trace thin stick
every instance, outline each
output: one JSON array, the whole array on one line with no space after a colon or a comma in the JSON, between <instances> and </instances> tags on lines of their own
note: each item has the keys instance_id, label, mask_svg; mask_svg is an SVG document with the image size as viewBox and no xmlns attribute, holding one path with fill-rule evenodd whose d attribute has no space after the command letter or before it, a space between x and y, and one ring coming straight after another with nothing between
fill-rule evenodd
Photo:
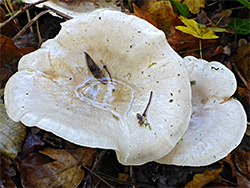
<instances>
[{"instance_id":1,"label":"thin stick","mask_svg":"<svg viewBox=\"0 0 250 188\"><path fill-rule=\"evenodd\" d=\"M199 40L199 44L200 52L200 57L202 60L202 51L201 44L201 40Z\"/></svg>"},{"instance_id":2,"label":"thin stick","mask_svg":"<svg viewBox=\"0 0 250 188\"><path fill-rule=\"evenodd\" d=\"M142 115L142 116L146 117L146 113L150 104L152 99L153 91L150 92L150 97L147 105Z\"/></svg>"},{"instance_id":3,"label":"thin stick","mask_svg":"<svg viewBox=\"0 0 250 188\"><path fill-rule=\"evenodd\" d=\"M111 188L113 188L113 186L111 185L105 180L97 174L90 169L84 165L82 165L82 166L94 175L102 181Z\"/></svg>"},{"instance_id":4,"label":"thin stick","mask_svg":"<svg viewBox=\"0 0 250 188\"><path fill-rule=\"evenodd\" d=\"M11 39L14 41L16 41L19 37L21 35L32 25L35 21L45 14L49 12L50 12L50 10L46 10L41 12L36 16L28 23Z\"/></svg>"},{"instance_id":5,"label":"thin stick","mask_svg":"<svg viewBox=\"0 0 250 188\"><path fill-rule=\"evenodd\" d=\"M40 31L39 26L38 20L36 20L36 25L37 31L39 42L39 47L42 43L42 39ZM36 11L35 14L37 15Z\"/></svg>"},{"instance_id":6,"label":"thin stick","mask_svg":"<svg viewBox=\"0 0 250 188\"><path fill-rule=\"evenodd\" d=\"M36 5L47 1L48 0L40 0L40 1L30 4L29 4L22 8L14 15L8 19L0 25L0 31L1 29L1 28L8 24L9 22L16 18L24 12L31 7Z\"/></svg>"},{"instance_id":7,"label":"thin stick","mask_svg":"<svg viewBox=\"0 0 250 188\"><path fill-rule=\"evenodd\" d=\"M66 14L52 8L48 6L44 5L43 8L50 10L60 16L67 20L69 20L73 18L73 17L70 16Z\"/></svg>"},{"instance_id":8,"label":"thin stick","mask_svg":"<svg viewBox=\"0 0 250 188\"><path fill-rule=\"evenodd\" d=\"M28 22L32 21L31 20L30 14L28 8L26 11ZM34 33L33 27L31 25L30 27L30 32L33 33Z\"/></svg>"}]
</instances>

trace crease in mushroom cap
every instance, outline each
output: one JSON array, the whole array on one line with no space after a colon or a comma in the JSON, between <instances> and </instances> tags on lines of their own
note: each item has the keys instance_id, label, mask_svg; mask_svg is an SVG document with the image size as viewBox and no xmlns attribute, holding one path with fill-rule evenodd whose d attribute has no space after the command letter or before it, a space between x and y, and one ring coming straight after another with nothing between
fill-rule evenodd
<instances>
[{"instance_id":1,"label":"crease in mushroom cap","mask_svg":"<svg viewBox=\"0 0 250 188\"><path fill-rule=\"evenodd\" d=\"M240 144L246 130L247 123L246 114L240 102L236 100L231 100L221 103L232 96L236 89L236 80L233 73L227 68L219 62L208 62L204 60L197 59L194 57L188 56L184 58L184 62L188 70L190 81L194 83L192 86L192 115L189 126L187 130L175 147L171 152L161 159L157 160L157 162L165 164L170 164L188 166L204 166L215 162L225 157L235 148Z\"/></svg>"},{"instance_id":2,"label":"crease in mushroom cap","mask_svg":"<svg viewBox=\"0 0 250 188\"><path fill-rule=\"evenodd\" d=\"M21 120L26 126L35 126L51 132L67 140L80 145L92 147L112 149L116 150L119 161L123 164L138 165L158 159L170 152L186 130L191 116L191 90L187 71L181 57L176 54L166 41L164 33L142 19L115 11L105 10L98 10L85 17L77 17L62 24L62 29L55 39L45 42L40 49L23 57L19 63L18 72L10 78L5 89L5 102L8 115L15 121ZM90 56L105 76L107 84L103 84L94 78L86 63L85 51ZM147 120L151 127L140 126L137 117L137 113L142 114L148 104L151 90L153 92L152 99L146 114ZM104 64L112 77L112 83L109 75L105 69Z\"/></svg>"},{"instance_id":3,"label":"crease in mushroom cap","mask_svg":"<svg viewBox=\"0 0 250 188\"><path fill-rule=\"evenodd\" d=\"M65 14L73 17L80 16L85 16L84 12L85 13L92 11L98 8L108 8L111 10L115 10L119 11L121 8L117 6L116 5L116 0L112 0L109 2L108 2L105 0L74 0L70 1L67 3L63 1L59 0L50 0L39 4L36 6L41 8L45 5L58 11ZM28 3L34 3L40 1L38 0L23 0L23 2Z\"/></svg>"}]
</instances>

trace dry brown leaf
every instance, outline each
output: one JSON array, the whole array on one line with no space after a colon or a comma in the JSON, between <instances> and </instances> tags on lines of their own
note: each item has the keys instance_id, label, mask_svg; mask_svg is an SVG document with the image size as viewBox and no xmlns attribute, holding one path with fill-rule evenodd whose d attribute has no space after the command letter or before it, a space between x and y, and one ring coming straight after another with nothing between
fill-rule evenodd
<instances>
[{"instance_id":1,"label":"dry brown leaf","mask_svg":"<svg viewBox=\"0 0 250 188\"><path fill-rule=\"evenodd\" d=\"M237 170L233 161L233 158L232 153L229 153L226 157L222 159L222 161L229 164L230 165L233 177L236 177L237 171Z\"/></svg>"},{"instance_id":2,"label":"dry brown leaf","mask_svg":"<svg viewBox=\"0 0 250 188\"><path fill-rule=\"evenodd\" d=\"M153 25L157 28L158 28L158 25L157 24L153 19L150 14L151 13L149 13L146 11L144 11L142 10L133 3L132 5L133 5L134 14L132 14L138 17L147 21Z\"/></svg>"},{"instance_id":3,"label":"dry brown leaf","mask_svg":"<svg viewBox=\"0 0 250 188\"><path fill-rule=\"evenodd\" d=\"M188 50L199 49L199 39L196 38L190 35L184 33L175 29L175 26L183 24L182 23L177 17L172 21L171 26L171 37L167 37L167 39L169 43L174 50L178 52L182 50ZM216 40L201 40L201 42L202 46L207 45L211 45L216 43Z\"/></svg>"},{"instance_id":4,"label":"dry brown leaf","mask_svg":"<svg viewBox=\"0 0 250 188\"><path fill-rule=\"evenodd\" d=\"M245 99L249 106L250 104L250 81L247 86L247 88L245 88L238 86L238 92L239 96Z\"/></svg>"},{"instance_id":5,"label":"dry brown leaf","mask_svg":"<svg viewBox=\"0 0 250 188\"><path fill-rule=\"evenodd\" d=\"M34 48L29 48L31 47L25 48L18 48L15 46L13 40L1 34L0 35L0 73L1 71L0 78L0 88L2 88L5 83L10 76L17 71L17 63L22 56L26 54L35 50Z\"/></svg>"},{"instance_id":6,"label":"dry brown leaf","mask_svg":"<svg viewBox=\"0 0 250 188\"><path fill-rule=\"evenodd\" d=\"M246 80L250 81L250 43L246 43L248 44L245 44L239 47L237 51L238 53L235 57L234 55L235 64Z\"/></svg>"},{"instance_id":7,"label":"dry brown leaf","mask_svg":"<svg viewBox=\"0 0 250 188\"><path fill-rule=\"evenodd\" d=\"M193 180L189 182L189 183L185 185L185 188L200 188L212 181L216 179L216 177L217 179L222 170L222 168L219 169L217 169L208 171L208 170L206 171L202 174L198 174L194 175Z\"/></svg>"},{"instance_id":8,"label":"dry brown leaf","mask_svg":"<svg viewBox=\"0 0 250 188\"><path fill-rule=\"evenodd\" d=\"M184 0L184 1L183 3L187 5L191 13L196 14L200 12L200 8L204 8L205 6L205 0Z\"/></svg>"},{"instance_id":9,"label":"dry brown leaf","mask_svg":"<svg viewBox=\"0 0 250 188\"><path fill-rule=\"evenodd\" d=\"M80 147L74 150L66 150L78 160L81 165L85 166L90 167L92 166L94 161L95 153L93 148L89 148L85 147L84 148Z\"/></svg>"},{"instance_id":10,"label":"dry brown leaf","mask_svg":"<svg viewBox=\"0 0 250 188\"><path fill-rule=\"evenodd\" d=\"M15 188L16 186L12 180L11 177L15 176L16 175L16 171L15 170L12 166L12 161L8 158L7 157L2 155L0 159L0 187L3 188Z\"/></svg>"},{"instance_id":11,"label":"dry brown leaf","mask_svg":"<svg viewBox=\"0 0 250 188\"><path fill-rule=\"evenodd\" d=\"M129 178L129 175L124 173L118 173L118 180L123 182L127 182Z\"/></svg>"},{"instance_id":12,"label":"dry brown leaf","mask_svg":"<svg viewBox=\"0 0 250 188\"><path fill-rule=\"evenodd\" d=\"M20 48L16 47L13 41L9 38L5 36L0 34L0 47L1 51L0 62L4 62L7 63L11 61L16 58L20 58L22 56L35 50L35 49L30 47L24 48Z\"/></svg>"},{"instance_id":13,"label":"dry brown leaf","mask_svg":"<svg viewBox=\"0 0 250 188\"><path fill-rule=\"evenodd\" d=\"M77 187L81 182L84 176L84 172L81 168L81 165L77 159L65 150L61 149L54 149L48 148L39 152L42 154L34 153L30 153L19 163L18 167L20 172L23 187Z\"/></svg>"},{"instance_id":14,"label":"dry brown leaf","mask_svg":"<svg viewBox=\"0 0 250 188\"><path fill-rule=\"evenodd\" d=\"M246 152L238 148L237 147L234 157L235 164L240 173L244 174L245 175L250 177L249 164L250 164L250 151Z\"/></svg>"}]
</instances>

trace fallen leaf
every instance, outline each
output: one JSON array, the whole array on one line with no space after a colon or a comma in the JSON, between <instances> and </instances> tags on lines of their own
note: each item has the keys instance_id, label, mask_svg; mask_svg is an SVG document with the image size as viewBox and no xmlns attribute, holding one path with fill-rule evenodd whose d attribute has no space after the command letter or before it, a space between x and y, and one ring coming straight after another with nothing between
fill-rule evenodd
<instances>
[{"instance_id":1,"label":"fallen leaf","mask_svg":"<svg viewBox=\"0 0 250 188\"><path fill-rule=\"evenodd\" d=\"M200 28L198 23L193 19L188 19L182 16L179 17L179 19L187 26L176 26L176 30L177 29L183 32L191 35L198 38L205 39L215 39L219 38L218 36L214 35L213 31L210 29L206 27L204 27Z\"/></svg>"},{"instance_id":2,"label":"fallen leaf","mask_svg":"<svg viewBox=\"0 0 250 188\"><path fill-rule=\"evenodd\" d=\"M24 48L20 48L16 47L13 41L9 38L5 36L0 34L0 47L1 51L0 62L4 62L7 63L11 61L16 58L20 58L22 56L35 50L34 48L28 47Z\"/></svg>"},{"instance_id":3,"label":"fallen leaf","mask_svg":"<svg viewBox=\"0 0 250 188\"><path fill-rule=\"evenodd\" d=\"M239 96L245 99L245 100L248 104L249 106L250 104L250 94L249 96L250 90L250 81L247 86L247 88L244 88L239 86L237 87Z\"/></svg>"},{"instance_id":4,"label":"fallen leaf","mask_svg":"<svg viewBox=\"0 0 250 188\"><path fill-rule=\"evenodd\" d=\"M238 69L242 74L246 80L250 81L250 43L246 43L248 44L244 44L237 49L237 55L234 56L234 60L235 64Z\"/></svg>"},{"instance_id":5,"label":"fallen leaf","mask_svg":"<svg viewBox=\"0 0 250 188\"><path fill-rule=\"evenodd\" d=\"M150 14L151 13L149 13L146 11L144 11L139 8L133 3L132 5L133 7L134 13L131 13L134 15L138 17L147 21L153 25L157 28L158 28L158 25L157 24L153 19Z\"/></svg>"},{"instance_id":6,"label":"fallen leaf","mask_svg":"<svg viewBox=\"0 0 250 188\"><path fill-rule=\"evenodd\" d=\"M10 119L7 114L4 106L3 101L1 101L3 94L3 89L1 89L0 92L0 139L0 152L3 153L13 159L16 157L18 152L21 151L21 147L26 135L26 128L19 122L15 122Z\"/></svg>"},{"instance_id":7,"label":"fallen leaf","mask_svg":"<svg viewBox=\"0 0 250 188\"><path fill-rule=\"evenodd\" d=\"M17 64L20 58L24 55L35 50L36 49L28 47L26 48L18 48L15 46L13 41L9 38L1 34L0 35L0 70L1 74L0 75L0 87L2 88L9 77L17 71Z\"/></svg>"},{"instance_id":8,"label":"fallen leaf","mask_svg":"<svg viewBox=\"0 0 250 188\"><path fill-rule=\"evenodd\" d=\"M187 5L191 13L196 14L200 12L200 8L205 8L205 0L184 0L183 3Z\"/></svg>"},{"instance_id":9,"label":"fallen leaf","mask_svg":"<svg viewBox=\"0 0 250 188\"><path fill-rule=\"evenodd\" d=\"M181 22L177 16L172 22L171 25L171 37L168 36L167 39L169 43L174 50L178 52L182 50L191 50L195 49L199 50L199 41L200 39L197 38L192 36L192 35L187 34L180 31L175 28L176 26L181 24ZM207 45L214 45L216 42L216 40L201 40L201 41L202 46Z\"/></svg>"},{"instance_id":10,"label":"fallen leaf","mask_svg":"<svg viewBox=\"0 0 250 188\"><path fill-rule=\"evenodd\" d=\"M246 152L238 148L237 148L235 153L234 155L234 159L235 165L240 173L245 175L249 177L250 177L250 165L249 167L250 161L250 151L248 151Z\"/></svg>"},{"instance_id":11,"label":"fallen leaf","mask_svg":"<svg viewBox=\"0 0 250 188\"><path fill-rule=\"evenodd\" d=\"M60 187L64 188L65 187L77 187L81 182L84 176L84 171L81 169L81 165L77 159L65 150L61 149L54 149L48 148L39 152L42 154L36 153L31 153L26 156L19 164L18 162L18 167L20 172L22 185L25 187Z\"/></svg>"},{"instance_id":12,"label":"fallen leaf","mask_svg":"<svg viewBox=\"0 0 250 188\"><path fill-rule=\"evenodd\" d=\"M129 178L129 175L124 173L118 173L118 180L123 182L127 182Z\"/></svg>"},{"instance_id":13,"label":"fallen leaf","mask_svg":"<svg viewBox=\"0 0 250 188\"><path fill-rule=\"evenodd\" d=\"M218 168L220 169L210 170L209 172L208 170L206 171L202 174L195 174L192 181L190 181L187 185L186 183L185 188L191 188L195 187L196 188L200 188L212 181L219 177L220 172L221 174L222 168Z\"/></svg>"},{"instance_id":14,"label":"fallen leaf","mask_svg":"<svg viewBox=\"0 0 250 188\"><path fill-rule=\"evenodd\" d=\"M17 35L18 29L19 27L12 22L10 22L2 28L1 29L1 34L3 34L9 37L14 37L15 35L16 33ZM6 16L5 18L6 13L2 7L0 7L0 23L4 23L2 22L6 21Z\"/></svg>"},{"instance_id":15,"label":"fallen leaf","mask_svg":"<svg viewBox=\"0 0 250 188\"><path fill-rule=\"evenodd\" d=\"M228 25L228 27L236 31L235 32L235 33L240 34L249 34L250 32L249 26L250 24L250 19L244 19L238 18L234 18Z\"/></svg>"},{"instance_id":16,"label":"fallen leaf","mask_svg":"<svg viewBox=\"0 0 250 188\"><path fill-rule=\"evenodd\" d=\"M2 155L0 159L0 187L3 188L15 188L16 186L12 180L11 177L15 176L16 174L16 172L12 165L12 161L7 157Z\"/></svg>"},{"instance_id":17,"label":"fallen leaf","mask_svg":"<svg viewBox=\"0 0 250 188\"><path fill-rule=\"evenodd\" d=\"M222 159L222 161L228 164L229 164L229 165L231 168L232 173L233 177L236 177L237 171L237 170L234 163L233 158L233 157L232 153L229 153L226 157Z\"/></svg>"},{"instance_id":18,"label":"fallen leaf","mask_svg":"<svg viewBox=\"0 0 250 188\"><path fill-rule=\"evenodd\" d=\"M72 150L67 150L68 152L78 160L81 165L85 166L90 167L92 166L94 161L95 153L93 148L81 147L76 148L78 149Z\"/></svg>"},{"instance_id":19,"label":"fallen leaf","mask_svg":"<svg viewBox=\"0 0 250 188\"><path fill-rule=\"evenodd\" d=\"M28 155L26 154L33 152L35 150L35 146L44 146L44 143L38 135L34 134L29 134L26 139L23 145L23 147L22 151L24 155Z\"/></svg>"},{"instance_id":20,"label":"fallen leaf","mask_svg":"<svg viewBox=\"0 0 250 188\"><path fill-rule=\"evenodd\" d=\"M184 4L174 0L170 0L172 5L174 5L182 15L183 16L187 18L190 16L189 10L187 6Z\"/></svg>"},{"instance_id":21,"label":"fallen leaf","mask_svg":"<svg viewBox=\"0 0 250 188\"><path fill-rule=\"evenodd\" d=\"M148 11L152 16L153 19L158 23L163 22L170 21L176 17L173 11L173 9L170 1L156 1L148 7Z\"/></svg>"}]
</instances>

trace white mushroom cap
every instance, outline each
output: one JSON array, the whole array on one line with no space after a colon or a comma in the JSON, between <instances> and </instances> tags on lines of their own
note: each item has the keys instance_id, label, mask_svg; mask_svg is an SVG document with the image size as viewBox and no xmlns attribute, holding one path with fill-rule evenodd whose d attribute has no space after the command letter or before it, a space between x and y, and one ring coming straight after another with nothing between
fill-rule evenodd
<instances>
[{"instance_id":1,"label":"white mushroom cap","mask_svg":"<svg viewBox=\"0 0 250 188\"><path fill-rule=\"evenodd\" d=\"M191 114L191 90L187 71L181 57L176 54L166 41L164 33L145 21L137 17L124 14L119 12L106 10L98 10L85 17L79 17L68 21L62 24L62 29L57 37L44 43L40 49L23 57L19 63L18 72L10 78L5 89L5 102L8 115L15 121L21 120L26 126L35 126L53 133L67 140L80 145L92 147L112 149L116 150L120 163L125 164L138 165L158 159L170 152L187 129ZM94 77L87 65L85 51L90 56L101 70L107 83L103 84ZM147 111L146 118L152 129L138 124L137 113L142 114L148 104L151 90L153 92L152 99ZM105 65L108 71L104 70Z\"/></svg>"},{"instance_id":2,"label":"white mushroom cap","mask_svg":"<svg viewBox=\"0 0 250 188\"><path fill-rule=\"evenodd\" d=\"M233 149L239 145L244 135L246 129L247 121L245 112L241 104L236 100L231 100L221 103L232 96L236 89L236 80L233 73L227 68L219 62L212 62L208 63L207 61L194 58L194 57L189 56L184 58L184 61L189 73L190 81L195 83L192 86L192 102L193 110L191 120L188 129L172 151L167 155L156 162L161 163L188 166L202 166L211 164L227 156Z\"/></svg>"},{"instance_id":3,"label":"white mushroom cap","mask_svg":"<svg viewBox=\"0 0 250 188\"><path fill-rule=\"evenodd\" d=\"M108 2L105 0L76 0L68 1L67 3L60 0L49 0L45 2L37 5L37 6L42 8L45 5L56 10L65 14L73 17L80 16L84 16L83 12L84 13L86 13L94 10L98 8L108 8L111 10L115 10L119 11L121 8L117 6L116 5L116 0L112 0L109 2ZM28 3L34 3L40 1L38 0L23 0L23 2Z\"/></svg>"}]
</instances>

